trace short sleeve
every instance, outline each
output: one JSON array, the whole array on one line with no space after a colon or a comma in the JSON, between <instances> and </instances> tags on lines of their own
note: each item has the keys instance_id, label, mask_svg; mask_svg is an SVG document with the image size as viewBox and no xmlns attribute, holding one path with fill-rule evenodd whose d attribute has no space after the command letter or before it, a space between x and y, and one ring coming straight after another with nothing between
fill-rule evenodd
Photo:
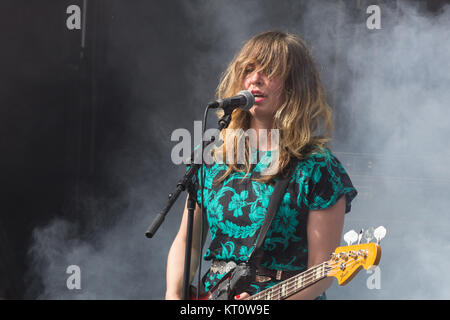
<instances>
[{"instance_id":1,"label":"short sleeve","mask_svg":"<svg viewBox=\"0 0 450 320\"><path fill-rule=\"evenodd\" d=\"M340 162L332 153L327 150L322 154L316 156L316 160L311 172L308 183L307 203L310 210L317 210L329 208L335 204L342 196L346 196L346 206L345 213L350 212L352 200L356 197L357 191L354 187L349 176Z\"/></svg>"},{"instance_id":2,"label":"short sleeve","mask_svg":"<svg viewBox=\"0 0 450 320\"><path fill-rule=\"evenodd\" d=\"M197 171L197 172L194 177L193 182L194 180L194 187L196 194L196 201L199 207L200 205L201 207L201 182L207 177L208 171L207 167L203 164L203 179L201 179L201 175L202 169L200 166ZM187 163L186 168L186 172L190 170L191 165ZM205 189L205 195L207 191Z\"/></svg>"}]
</instances>

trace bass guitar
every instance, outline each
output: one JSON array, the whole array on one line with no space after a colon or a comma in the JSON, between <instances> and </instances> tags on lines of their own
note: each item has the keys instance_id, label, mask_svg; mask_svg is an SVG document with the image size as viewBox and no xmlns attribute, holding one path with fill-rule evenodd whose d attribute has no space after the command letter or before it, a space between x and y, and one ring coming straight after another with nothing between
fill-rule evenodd
<instances>
[{"instance_id":1,"label":"bass guitar","mask_svg":"<svg viewBox=\"0 0 450 320\"><path fill-rule=\"evenodd\" d=\"M378 265L381 257L381 246L377 243L366 243L347 246L338 247L331 255L330 259L299 274L298 274L252 296L249 297L245 300L283 300L296 293L327 277L335 277L340 286L344 285L350 282L362 268L367 270L373 268ZM237 267L230 271L210 290L206 293L199 296L199 300L215 300L232 299L236 290L232 289L232 278L236 277ZM195 288L191 287L191 299L197 299L194 295Z\"/></svg>"}]
</instances>

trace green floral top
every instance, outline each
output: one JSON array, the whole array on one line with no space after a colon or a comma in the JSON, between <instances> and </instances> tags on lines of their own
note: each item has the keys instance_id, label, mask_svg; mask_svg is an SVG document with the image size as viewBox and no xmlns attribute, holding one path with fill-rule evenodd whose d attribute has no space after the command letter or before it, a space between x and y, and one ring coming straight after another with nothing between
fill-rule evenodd
<instances>
[{"instance_id":1,"label":"green floral top","mask_svg":"<svg viewBox=\"0 0 450 320\"><path fill-rule=\"evenodd\" d=\"M324 209L333 206L341 196L346 195L346 214L351 208L351 202L358 194L341 163L328 149L321 149L297 164L278 211L266 236L262 265L268 269L296 271L301 272L307 268L307 217L310 210ZM204 260L233 260L238 263L247 260L255 245L259 230L263 222L270 199L274 189L272 184L257 182L252 179L260 176L261 172L270 161L271 151L260 154L260 161L254 166L250 176L244 177L246 173L240 172L231 173L223 182L216 184L212 182L221 177L227 168L225 164L215 164L204 167L204 205L211 237L211 243L204 256ZM203 289L208 292L224 275L208 271L203 278ZM277 283L272 281L264 283L253 283L248 291L252 295ZM201 203L201 193L198 189L197 196L198 205Z\"/></svg>"}]
</instances>

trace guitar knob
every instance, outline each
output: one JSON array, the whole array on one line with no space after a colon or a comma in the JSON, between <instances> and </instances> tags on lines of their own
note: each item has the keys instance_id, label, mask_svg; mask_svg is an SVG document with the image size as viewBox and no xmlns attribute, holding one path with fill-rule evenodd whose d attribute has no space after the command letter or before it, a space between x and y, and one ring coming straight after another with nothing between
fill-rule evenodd
<instances>
[{"instance_id":1,"label":"guitar knob","mask_svg":"<svg viewBox=\"0 0 450 320\"><path fill-rule=\"evenodd\" d=\"M344 236L344 240L347 244L348 246L352 245L352 243L356 242L358 238L358 234L353 230L349 230Z\"/></svg>"},{"instance_id":2,"label":"guitar knob","mask_svg":"<svg viewBox=\"0 0 450 320\"><path fill-rule=\"evenodd\" d=\"M377 244L379 244L382 238L383 239L385 237L386 233L386 228L382 227L384 226L380 226L374 230L374 235L377 241Z\"/></svg>"}]
</instances>

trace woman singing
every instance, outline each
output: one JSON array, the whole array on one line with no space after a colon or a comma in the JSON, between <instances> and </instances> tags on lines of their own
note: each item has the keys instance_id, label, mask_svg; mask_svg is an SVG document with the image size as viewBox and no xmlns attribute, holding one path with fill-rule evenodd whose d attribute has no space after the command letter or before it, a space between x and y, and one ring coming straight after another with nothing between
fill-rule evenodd
<instances>
[{"instance_id":1,"label":"woman singing","mask_svg":"<svg viewBox=\"0 0 450 320\"><path fill-rule=\"evenodd\" d=\"M203 167L203 197L199 187L194 222L191 273L191 280L197 270L201 235L200 228L202 221L200 205L203 198L204 213L211 238L211 243L204 256L204 260L212 260L212 264L202 281L203 291L207 292L216 285L224 275L227 263L231 261L238 263L245 262L254 248L274 187L274 183L295 159L289 183L263 244L263 255L257 270L265 277L256 277L245 290L236 294L235 299L244 299L325 261L340 243L345 214L351 210L351 202L357 193L350 179L342 165L326 146L332 131L331 110L326 100L325 93L311 55L303 41L295 35L277 31L270 31L258 35L249 40L234 58L223 75L217 90L217 98L233 96L242 90L249 90L255 97L255 102L249 111L234 109L230 125L220 133L224 144L214 150L214 158L224 160ZM179 231L170 249L167 262L166 299L181 299L185 250L187 213L185 208ZM323 299L332 282L332 278L324 278L287 299ZM241 164L227 158L227 152L240 146L239 139L243 139L250 152L246 152ZM254 130L259 138L254 144L244 135L227 135L227 130ZM274 154L277 158L277 172L265 170L273 161ZM276 142L270 132L275 129L278 134Z\"/></svg>"}]
</instances>

